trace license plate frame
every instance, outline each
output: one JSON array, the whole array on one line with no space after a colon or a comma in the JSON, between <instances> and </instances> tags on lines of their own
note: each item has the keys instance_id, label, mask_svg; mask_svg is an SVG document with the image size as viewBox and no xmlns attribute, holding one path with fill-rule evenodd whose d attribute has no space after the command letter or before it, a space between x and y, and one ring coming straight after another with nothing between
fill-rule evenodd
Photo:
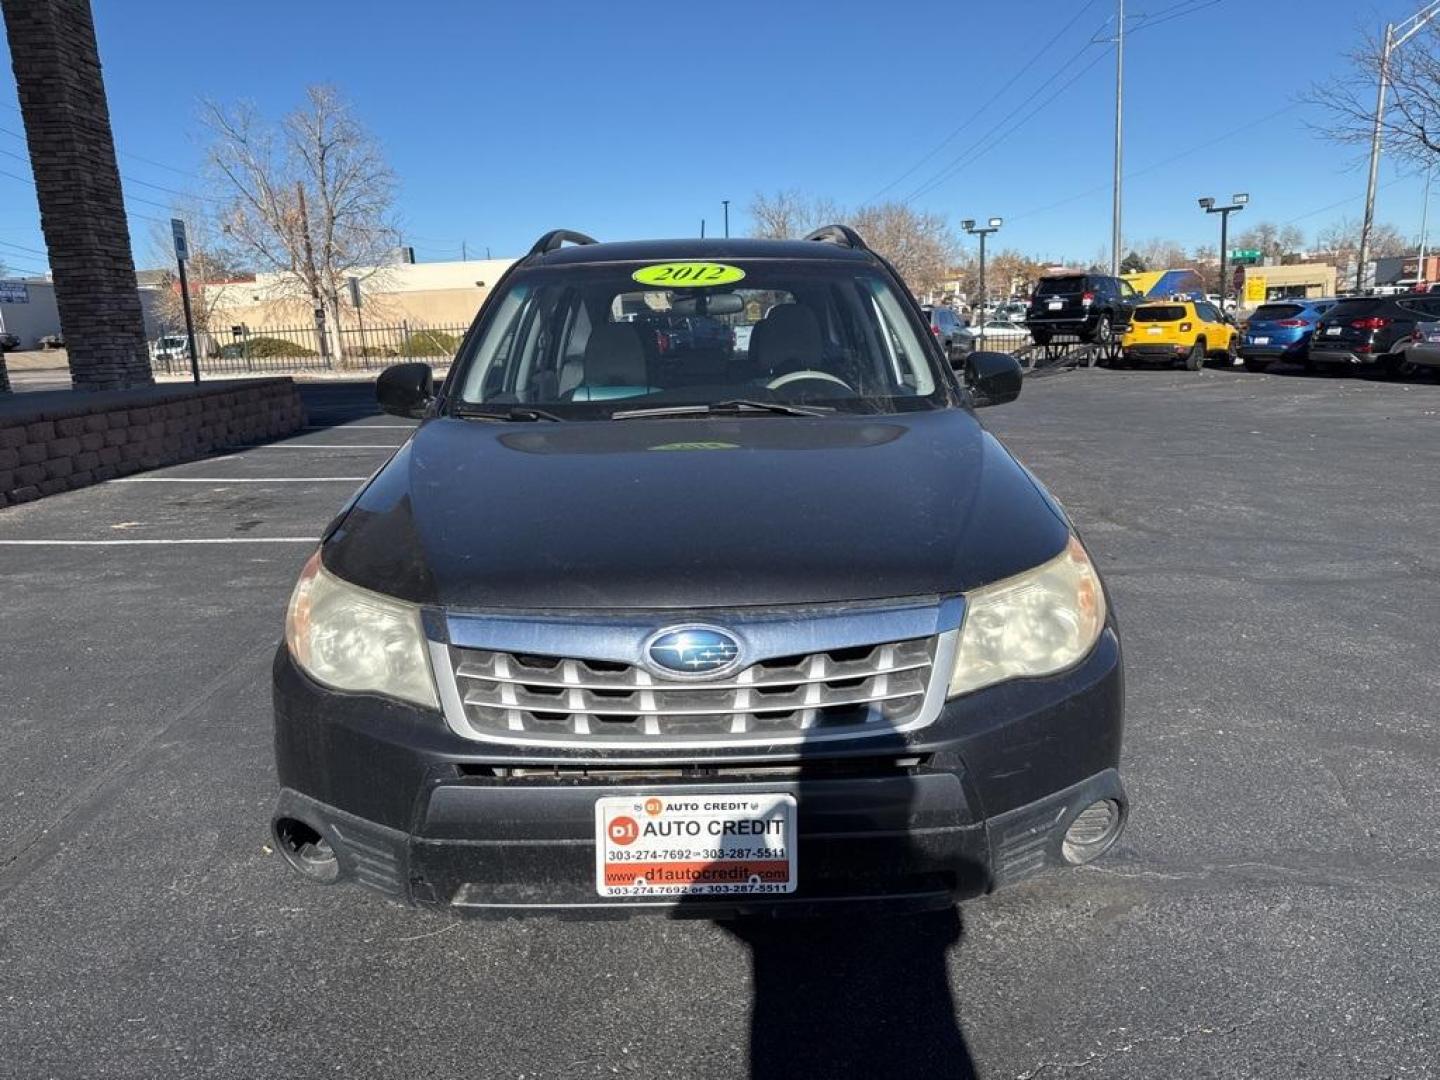
<instances>
[{"instance_id":1,"label":"license plate frame","mask_svg":"<svg viewBox=\"0 0 1440 1080\"><path fill-rule=\"evenodd\" d=\"M797 806L795 795L785 792L714 792L674 795L653 791L598 798L595 803L596 892L603 898L652 902L791 894L798 885Z\"/></svg>"}]
</instances>

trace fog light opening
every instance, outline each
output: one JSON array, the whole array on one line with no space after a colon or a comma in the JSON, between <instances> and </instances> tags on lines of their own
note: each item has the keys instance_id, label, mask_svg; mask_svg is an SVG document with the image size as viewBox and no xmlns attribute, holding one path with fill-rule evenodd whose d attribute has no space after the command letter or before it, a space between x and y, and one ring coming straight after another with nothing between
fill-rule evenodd
<instances>
[{"instance_id":1,"label":"fog light opening","mask_svg":"<svg viewBox=\"0 0 1440 1080\"><path fill-rule=\"evenodd\" d=\"M1107 799L1094 802L1081 811L1071 822L1064 835L1062 849L1064 858L1072 864L1081 865L1096 859L1108 849L1119 834L1122 817L1119 802Z\"/></svg>"},{"instance_id":2,"label":"fog light opening","mask_svg":"<svg viewBox=\"0 0 1440 1080\"><path fill-rule=\"evenodd\" d=\"M323 884L334 883L339 877L339 862L328 840L313 826L294 818L280 817L273 822L272 829L277 849L292 867L309 880Z\"/></svg>"}]
</instances>

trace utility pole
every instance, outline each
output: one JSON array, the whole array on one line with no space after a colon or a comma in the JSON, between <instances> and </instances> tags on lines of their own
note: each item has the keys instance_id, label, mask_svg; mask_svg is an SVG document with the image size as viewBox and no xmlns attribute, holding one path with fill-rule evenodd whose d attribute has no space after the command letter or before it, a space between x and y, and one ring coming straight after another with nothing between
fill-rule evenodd
<instances>
[{"instance_id":1,"label":"utility pole","mask_svg":"<svg viewBox=\"0 0 1440 1080\"><path fill-rule=\"evenodd\" d=\"M1123 88L1125 29L1125 0L1116 0L1116 73L1114 139L1112 226L1110 271L1112 277L1118 276L1120 271L1122 236L1122 182L1123 160Z\"/></svg>"},{"instance_id":2,"label":"utility pole","mask_svg":"<svg viewBox=\"0 0 1440 1080\"><path fill-rule=\"evenodd\" d=\"M1000 228L1003 220L998 217L991 217L986 227L977 227L974 218L961 221L962 228L969 234L979 236L978 288L980 304L980 332L977 348L983 352L986 315L985 310L986 291L985 282L985 253L986 237Z\"/></svg>"},{"instance_id":3,"label":"utility pole","mask_svg":"<svg viewBox=\"0 0 1440 1080\"><path fill-rule=\"evenodd\" d=\"M1430 198L1430 191L1433 169L1433 161L1426 168L1419 242L1417 273L1417 285L1424 286L1428 284L1428 276L1426 262L1427 256L1428 222L1428 210Z\"/></svg>"},{"instance_id":4,"label":"utility pole","mask_svg":"<svg viewBox=\"0 0 1440 1080\"><path fill-rule=\"evenodd\" d=\"M1220 207L1215 205L1216 200L1211 197L1199 198L1198 203L1206 213L1219 213L1221 217L1221 232L1219 258L1220 262L1219 296L1221 313L1224 314L1226 295L1228 284L1227 272L1228 268L1228 218L1231 213L1243 210L1248 201L1248 194L1240 193L1232 196L1232 205ZM1237 299L1237 315L1239 306Z\"/></svg>"},{"instance_id":5,"label":"utility pole","mask_svg":"<svg viewBox=\"0 0 1440 1080\"><path fill-rule=\"evenodd\" d=\"M725 199L722 203L724 214L724 237L728 239L730 235L729 228L728 211L731 200Z\"/></svg>"},{"instance_id":6,"label":"utility pole","mask_svg":"<svg viewBox=\"0 0 1440 1080\"><path fill-rule=\"evenodd\" d=\"M1387 24L1385 28L1378 80L1376 106L1373 123L1365 208L1357 254L1356 291L1363 291L1370 236L1373 226L1386 94L1388 89L1390 59L1394 51L1406 43L1440 12L1440 0L1433 0L1400 24Z\"/></svg>"},{"instance_id":7,"label":"utility pole","mask_svg":"<svg viewBox=\"0 0 1440 1080\"><path fill-rule=\"evenodd\" d=\"M702 216L700 223L700 238L703 239L705 238L705 234L706 224L705 220Z\"/></svg>"},{"instance_id":8,"label":"utility pole","mask_svg":"<svg viewBox=\"0 0 1440 1080\"><path fill-rule=\"evenodd\" d=\"M462 239L462 261L468 261L468 255L467 242Z\"/></svg>"},{"instance_id":9,"label":"utility pole","mask_svg":"<svg viewBox=\"0 0 1440 1080\"><path fill-rule=\"evenodd\" d=\"M320 353L330 359L330 351L326 331L324 306L319 287L317 269L315 263L310 231L307 206L303 182L296 181L297 204L305 265L305 271L311 294L314 318Z\"/></svg>"}]
</instances>

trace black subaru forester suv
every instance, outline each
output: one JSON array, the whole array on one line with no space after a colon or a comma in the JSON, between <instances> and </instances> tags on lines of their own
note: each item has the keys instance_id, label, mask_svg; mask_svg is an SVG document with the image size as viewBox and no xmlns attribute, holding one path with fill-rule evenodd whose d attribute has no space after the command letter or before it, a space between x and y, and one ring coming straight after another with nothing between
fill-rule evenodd
<instances>
[{"instance_id":1,"label":"black subaru forester suv","mask_svg":"<svg viewBox=\"0 0 1440 1080\"><path fill-rule=\"evenodd\" d=\"M474 913L663 911L721 915L944 906L1055 865L1086 863L1111 846L1127 816L1118 768L1124 703L1120 644L1103 582L1058 502L979 424L971 408L1015 398L1021 375L1012 357L978 352L952 371L898 275L851 230L833 225L802 241L714 240L600 244L568 231L548 234L496 284L438 390L425 364L400 364L380 376L381 407L423 422L330 525L295 586L274 668L275 744L281 790L270 827L289 864L314 881L351 880L412 903ZM713 319L750 331L709 347L663 352L645 312Z\"/></svg>"}]
</instances>

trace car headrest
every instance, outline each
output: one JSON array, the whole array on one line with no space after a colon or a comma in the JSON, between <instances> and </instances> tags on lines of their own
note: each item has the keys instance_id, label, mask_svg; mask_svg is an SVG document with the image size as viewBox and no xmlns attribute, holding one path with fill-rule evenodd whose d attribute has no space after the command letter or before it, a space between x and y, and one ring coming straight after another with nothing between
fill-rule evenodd
<instances>
[{"instance_id":1,"label":"car headrest","mask_svg":"<svg viewBox=\"0 0 1440 1080\"><path fill-rule=\"evenodd\" d=\"M584 355L584 384L588 386L621 386L644 385L649 382L643 344L635 325L630 323L606 323L593 328L586 345Z\"/></svg>"},{"instance_id":2,"label":"car headrest","mask_svg":"<svg viewBox=\"0 0 1440 1080\"><path fill-rule=\"evenodd\" d=\"M789 302L773 308L753 329L749 346L749 354L753 365L762 370L778 373L817 368L821 363L823 342L818 322L810 309Z\"/></svg>"}]
</instances>

